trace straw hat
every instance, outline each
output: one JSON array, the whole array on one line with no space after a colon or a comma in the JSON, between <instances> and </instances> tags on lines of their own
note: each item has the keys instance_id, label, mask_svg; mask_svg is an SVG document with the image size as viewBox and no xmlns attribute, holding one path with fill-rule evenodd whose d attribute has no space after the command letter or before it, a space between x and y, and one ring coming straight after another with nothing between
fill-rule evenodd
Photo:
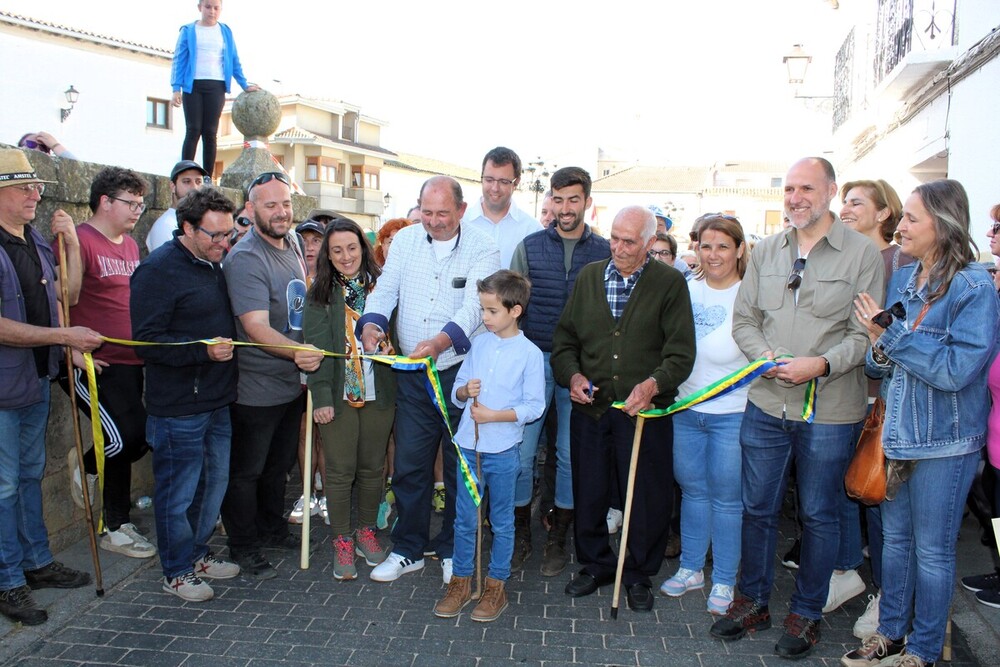
<instances>
[{"instance_id":1,"label":"straw hat","mask_svg":"<svg viewBox=\"0 0 1000 667\"><path fill-rule=\"evenodd\" d=\"M0 188L18 185L38 183L53 183L56 181L48 181L38 178L25 153L19 149L0 149Z\"/></svg>"}]
</instances>

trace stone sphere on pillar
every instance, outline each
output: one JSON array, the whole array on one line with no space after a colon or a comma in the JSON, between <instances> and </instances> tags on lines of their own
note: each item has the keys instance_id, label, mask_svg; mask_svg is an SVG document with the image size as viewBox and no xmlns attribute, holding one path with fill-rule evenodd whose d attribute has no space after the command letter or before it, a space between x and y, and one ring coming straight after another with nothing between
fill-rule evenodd
<instances>
[{"instance_id":1,"label":"stone sphere on pillar","mask_svg":"<svg viewBox=\"0 0 1000 667\"><path fill-rule=\"evenodd\" d=\"M258 139L266 141L278 128L281 117L280 105L276 96L265 90L259 88L256 92L242 92L235 100L232 107L232 119L235 126L244 136L248 140Z\"/></svg>"}]
</instances>

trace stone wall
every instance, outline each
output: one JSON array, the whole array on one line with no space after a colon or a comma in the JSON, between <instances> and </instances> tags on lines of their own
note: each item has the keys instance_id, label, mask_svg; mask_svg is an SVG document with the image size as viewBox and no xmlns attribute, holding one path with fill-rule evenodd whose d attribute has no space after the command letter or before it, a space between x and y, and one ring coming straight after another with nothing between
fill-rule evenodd
<instances>
[{"instance_id":1,"label":"stone wall","mask_svg":"<svg viewBox=\"0 0 1000 667\"><path fill-rule=\"evenodd\" d=\"M53 551L58 551L86 536L84 512L73 504L69 492L69 477L67 469L67 453L74 448L74 436L68 395L56 384L52 384L50 416L46 438L47 464L42 486L44 517ZM57 158L35 151L25 151L40 178L50 181L38 207L34 227L47 238L51 239L50 222L53 212L58 209L65 210L78 224L90 218L89 197L90 183L104 165ZM151 186L145 200L147 208L132 233L145 257L145 238L151 225L172 204L169 177L142 173ZM149 454L133 466L132 501L143 495L153 496L153 484ZM317 204L314 197L292 195L296 221L300 221ZM89 449L92 443L90 420L81 415L81 430L84 449ZM243 191L232 188L220 188L240 208L244 202Z\"/></svg>"}]
</instances>

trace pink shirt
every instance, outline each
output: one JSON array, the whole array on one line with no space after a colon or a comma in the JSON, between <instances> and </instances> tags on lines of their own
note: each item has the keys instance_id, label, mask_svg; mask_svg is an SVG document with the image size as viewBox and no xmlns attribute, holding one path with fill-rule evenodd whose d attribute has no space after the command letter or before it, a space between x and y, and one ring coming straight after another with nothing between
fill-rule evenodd
<instances>
[{"instance_id":1,"label":"pink shirt","mask_svg":"<svg viewBox=\"0 0 1000 667\"><path fill-rule=\"evenodd\" d=\"M988 420L987 441L987 451L990 464L995 468L1000 469L1000 356L999 354L990 367L988 378L988 384L992 399L992 405Z\"/></svg>"}]
</instances>

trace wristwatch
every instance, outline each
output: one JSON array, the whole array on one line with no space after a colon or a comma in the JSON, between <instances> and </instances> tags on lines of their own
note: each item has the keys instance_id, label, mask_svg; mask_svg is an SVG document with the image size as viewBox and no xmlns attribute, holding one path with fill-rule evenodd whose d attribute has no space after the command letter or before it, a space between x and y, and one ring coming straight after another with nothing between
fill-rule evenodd
<instances>
[{"instance_id":1,"label":"wristwatch","mask_svg":"<svg viewBox=\"0 0 1000 667\"><path fill-rule=\"evenodd\" d=\"M828 359L822 356L825 365L825 369L821 377L829 377L831 373L831 368L830 363Z\"/></svg>"}]
</instances>

